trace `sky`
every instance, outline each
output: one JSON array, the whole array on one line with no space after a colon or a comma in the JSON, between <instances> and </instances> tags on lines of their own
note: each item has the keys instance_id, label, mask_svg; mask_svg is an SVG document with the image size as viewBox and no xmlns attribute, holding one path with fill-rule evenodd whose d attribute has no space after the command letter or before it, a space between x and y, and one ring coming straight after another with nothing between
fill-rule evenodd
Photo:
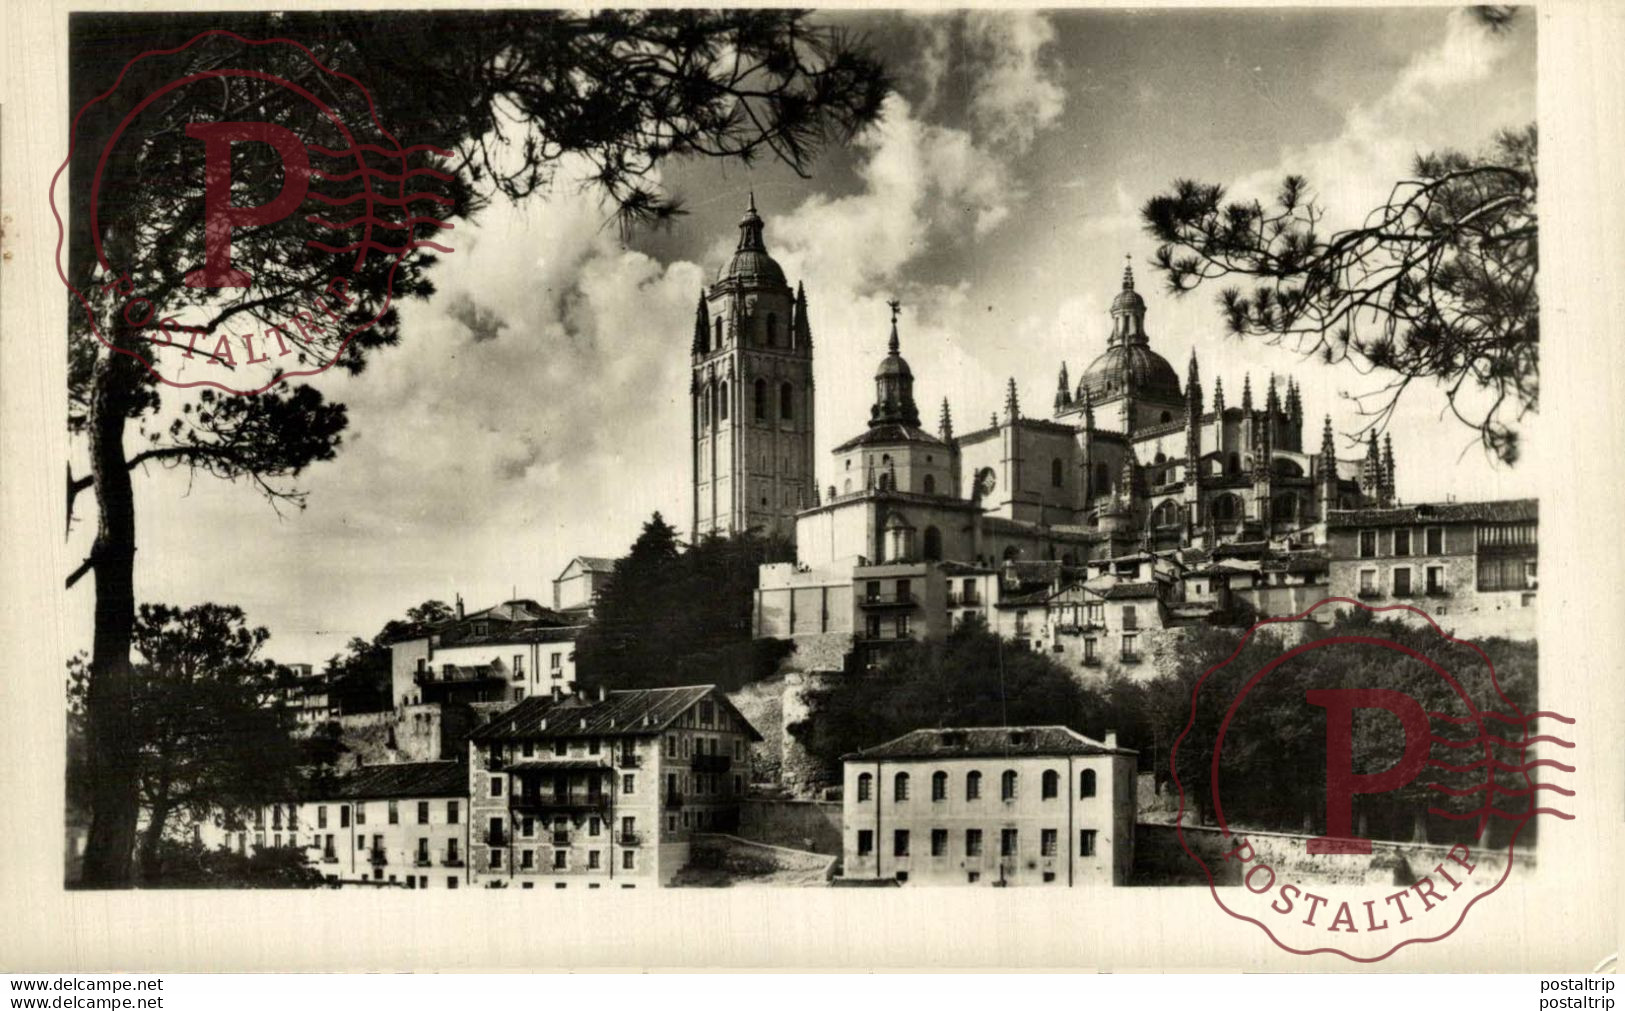
<instances>
[{"instance_id":1,"label":"sky","mask_svg":"<svg viewBox=\"0 0 1625 1011\"><path fill-rule=\"evenodd\" d=\"M319 664L424 599L462 596L472 610L516 595L551 602L551 580L574 555L622 555L655 510L684 532L688 525L688 353L696 298L731 253L749 193L754 191L770 253L807 290L814 341L819 456L862 429L889 326L888 298L902 301L901 340L927 420L947 397L959 431L985 425L1015 379L1024 414L1047 417L1063 360L1075 378L1105 348L1109 305L1130 262L1147 303L1150 344L1183 374L1194 347L1209 397L1218 378L1234 404L1248 373L1260 394L1270 373L1298 379L1311 432L1329 412L1339 433L1359 428L1349 397L1374 388L1372 379L1277 348L1227 337L1209 290L1175 298L1157 284L1137 208L1179 177L1222 183L1234 193L1266 196L1288 171L1306 176L1333 223L1353 223L1378 204L1420 151L1484 148L1496 132L1535 120L1535 24L1529 17L1492 36L1457 11L1432 10L843 13L841 23L863 33L898 81L881 123L846 146L825 151L805 180L783 166L690 161L664 165L661 181L690 211L669 230L623 238L591 195L563 179L546 199L496 206L457 228L436 273L437 296L404 307L403 345L376 356L361 376L321 376L322 391L348 405L350 426L336 458L299 476L308 507L278 514L248 487L161 469L137 477L138 600L235 603L272 632L269 654L281 661ZM1399 495L1406 501L1534 496L1533 475L1489 460L1432 388L1414 388L1392 426ZM93 602L89 579L68 593L88 646ZM71 540L87 545L95 530L82 513Z\"/></svg>"}]
</instances>

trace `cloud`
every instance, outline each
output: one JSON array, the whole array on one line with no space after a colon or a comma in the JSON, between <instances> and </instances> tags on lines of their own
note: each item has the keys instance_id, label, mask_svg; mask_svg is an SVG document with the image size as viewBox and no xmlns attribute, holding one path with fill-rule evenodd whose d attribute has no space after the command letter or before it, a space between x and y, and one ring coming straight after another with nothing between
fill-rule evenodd
<instances>
[{"instance_id":1,"label":"cloud","mask_svg":"<svg viewBox=\"0 0 1625 1011\"><path fill-rule=\"evenodd\" d=\"M969 110L980 133L997 145L1012 145L1018 153L1027 151L1039 131L1057 121L1065 106L1065 94L1052 78L1057 69L1043 52L1055 39L1055 29L1047 17L1039 12L1013 12L993 9L973 11L966 18L967 47L972 58L980 63Z\"/></svg>"},{"instance_id":2,"label":"cloud","mask_svg":"<svg viewBox=\"0 0 1625 1011\"><path fill-rule=\"evenodd\" d=\"M462 291L453 296L446 309L446 314L467 328L471 340L476 343L493 339L509 325L488 308L478 305L468 292Z\"/></svg>"},{"instance_id":3,"label":"cloud","mask_svg":"<svg viewBox=\"0 0 1625 1011\"><path fill-rule=\"evenodd\" d=\"M1270 200L1286 173L1306 175L1333 227L1351 227L1384 201L1396 181L1404 177L1419 150L1415 137L1433 138L1433 148L1461 144L1475 149L1488 142L1491 131L1506 124L1496 122L1498 102L1470 103L1478 114L1462 116L1463 102L1451 101L1487 79L1517 45L1510 35L1489 32L1463 8L1450 13L1440 41L1411 58L1388 90L1372 102L1351 108L1336 136L1317 142L1284 147L1275 167L1246 175L1231 188L1236 195Z\"/></svg>"}]
</instances>

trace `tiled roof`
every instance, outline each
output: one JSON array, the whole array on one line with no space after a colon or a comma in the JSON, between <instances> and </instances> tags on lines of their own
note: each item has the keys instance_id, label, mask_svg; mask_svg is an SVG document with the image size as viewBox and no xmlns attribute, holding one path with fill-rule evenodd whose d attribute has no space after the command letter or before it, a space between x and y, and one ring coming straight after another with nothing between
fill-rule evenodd
<instances>
[{"instance_id":1,"label":"tiled roof","mask_svg":"<svg viewBox=\"0 0 1625 1011\"><path fill-rule=\"evenodd\" d=\"M910 759L1071 755L1134 755L1134 750L1119 748L1113 749L1063 726L1026 726L1022 727L993 727L918 729L888 742L842 757L847 760Z\"/></svg>"},{"instance_id":2,"label":"tiled roof","mask_svg":"<svg viewBox=\"0 0 1625 1011\"><path fill-rule=\"evenodd\" d=\"M1153 598L1158 597L1159 585L1154 582L1140 582L1136 583L1122 583L1105 588L1104 595L1107 600Z\"/></svg>"},{"instance_id":3,"label":"tiled roof","mask_svg":"<svg viewBox=\"0 0 1625 1011\"><path fill-rule=\"evenodd\" d=\"M889 423L871 427L858 436L836 447L835 452L842 452L858 446L903 443L921 443L941 446L946 445L937 437L916 426L894 423Z\"/></svg>"},{"instance_id":4,"label":"tiled roof","mask_svg":"<svg viewBox=\"0 0 1625 1011\"><path fill-rule=\"evenodd\" d=\"M366 766L337 781L333 796L341 798L364 799L459 796L466 796L468 791L467 765L459 762L443 761Z\"/></svg>"},{"instance_id":5,"label":"tiled roof","mask_svg":"<svg viewBox=\"0 0 1625 1011\"><path fill-rule=\"evenodd\" d=\"M1529 522L1538 520L1538 499L1517 499L1475 502L1425 503L1412 506L1381 509L1332 510L1328 513L1327 526L1331 529L1440 523Z\"/></svg>"},{"instance_id":6,"label":"tiled roof","mask_svg":"<svg viewBox=\"0 0 1625 1011\"><path fill-rule=\"evenodd\" d=\"M549 695L532 696L515 704L510 710L469 734L469 740L534 740L604 736L652 736L663 732L679 715L714 692L717 703L727 706L747 729L752 740L762 740L761 736L712 684L680 687L610 691L602 702L596 696L570 695L556 701Z\"/></svg>"},{"instance_id":7,"label":"tiled roof","mask_svg":"<svg viewBox=\"0 0 1625 1011\"><path fill-rule=\"evenodd\" d=\"M586 626L579 624L558 626L529 626L517 629L501 629L485 635L465 635L444 641L446 646L502 645L575 641Z\"/></svg>"},{"instance_id":8,"label":"tiled roof","mask_svg":"<svg viewBox=\"0 0 1625 1011\"><path fill-rule=\"evenodd\" d=\"M580 563L583 569L594 572L612 572L615 564L616 559L590 556L578 556L573 560Z\"/></svg>"}]
</instances>

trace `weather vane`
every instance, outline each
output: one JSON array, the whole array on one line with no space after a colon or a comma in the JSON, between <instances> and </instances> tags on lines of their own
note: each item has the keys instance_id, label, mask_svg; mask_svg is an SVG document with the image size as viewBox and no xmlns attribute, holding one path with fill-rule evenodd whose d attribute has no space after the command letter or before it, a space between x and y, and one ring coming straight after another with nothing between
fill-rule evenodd
<instances>
[{"instance_id":1,"label":"weather vane","mask_svg":"<svg viewBox=\"0 0 1625 1011\"><path fill-rule=\"evenodd\" d=\"M901 302L894 298L887 301L887 303L891 310L892 322L895 325L899 317Z\"/></svg>"}]
</instances>

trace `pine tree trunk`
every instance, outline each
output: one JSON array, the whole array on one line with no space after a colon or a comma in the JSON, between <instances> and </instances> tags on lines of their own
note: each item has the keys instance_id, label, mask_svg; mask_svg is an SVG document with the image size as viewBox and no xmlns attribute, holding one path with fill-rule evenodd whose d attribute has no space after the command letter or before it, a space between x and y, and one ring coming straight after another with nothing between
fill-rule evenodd
<instances>
[{"instance_id":1,"label":"pine tree trunk","mask_svg":"<svg viewBox=\"0 0 1625 1011\"><path fill-rule=\"evenodd\" d=\"M149 821L142 835L140 854L140 871L143 880L150 880L157 876L160 869L160 849L163 839L168 817L171 812L171 805L167 797L154 801L149 812Z\"/></svg>"},{"instance_id":2,"label":"pine tree trunk","mask_svg":"<svg viewBox=\"0 0 1625 1011\"><path fill-rule=\"evenodd\" d=\"M139 807L137 756L138 748L130 721L133 705L131 651L134 615L133 571L135 528L132 483L123 444L130 392L135 383L134 364L127 356L108 351L98 361L93 379L88 425L92 472L98 507L98 533L92 550L95 599L94 633L86 707L86 718L92 817L83 864L83 884L97 889L130 886Z\"/></svg>"}]
</instances>

